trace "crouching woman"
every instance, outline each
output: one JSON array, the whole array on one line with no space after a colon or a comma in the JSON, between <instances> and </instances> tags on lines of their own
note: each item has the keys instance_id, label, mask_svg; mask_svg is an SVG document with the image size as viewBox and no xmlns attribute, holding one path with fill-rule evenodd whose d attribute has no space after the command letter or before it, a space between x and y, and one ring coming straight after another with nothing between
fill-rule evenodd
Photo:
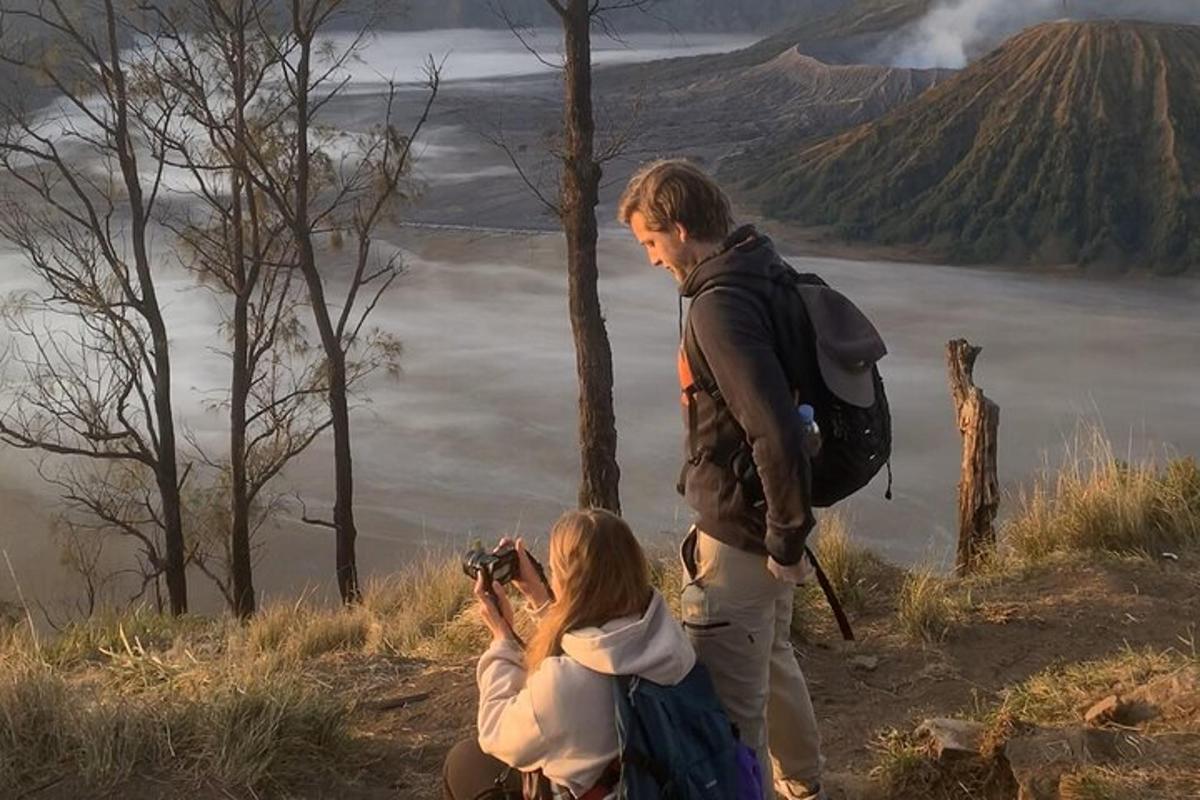
<instances>
[{"instance_id":1,"label":"crouching woman","mask_svg":"<svg viewBox=\"0 0 1200 800\"><path fill-rule=\"evenodd\" d=\"M618 748L612 676L633 674L662 685L677 685L695 665L695 651L659 593L651 586L648 560L630 529L619 517L601 510L569 511L552 528L549 545L550 591L541 581L519 541L519 573L514 582L538 623L525 651L512 634L512 609L501 591L496 602L490 598L481 582L476 585L482 616L494 638L476 667L479 690L478 739L459 743L448 755L443 772L446 800L475 800L479 798L521 798L523 778L526 797L544 796L596 800L613 796ZM541 774L541 788L536 794L533 787Z\"/></svg>"}]
</instances>

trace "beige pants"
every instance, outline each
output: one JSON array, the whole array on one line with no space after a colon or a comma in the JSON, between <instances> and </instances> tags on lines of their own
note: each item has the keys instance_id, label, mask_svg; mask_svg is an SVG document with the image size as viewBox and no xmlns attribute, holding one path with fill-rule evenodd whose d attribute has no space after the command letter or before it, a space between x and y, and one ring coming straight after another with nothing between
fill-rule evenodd
<instances>
[{"instance_id":1,"label":"beige pants","mask_svg":"<svg viewBox=\"0 0 1200 800\"><path fill-rule=\"evenodd\" d=\"M685 581L681 602L683 622L700 660L711 674L717 693L745 743L758 752L768 799L774 784L785 797L804 797L819 784L822 766L819 734L810 694L791 645L790 629L793 609L794 587L778 580L768 572L765 558L725 545L694 528L683 546Z\"/></svg>"}]
</instances>

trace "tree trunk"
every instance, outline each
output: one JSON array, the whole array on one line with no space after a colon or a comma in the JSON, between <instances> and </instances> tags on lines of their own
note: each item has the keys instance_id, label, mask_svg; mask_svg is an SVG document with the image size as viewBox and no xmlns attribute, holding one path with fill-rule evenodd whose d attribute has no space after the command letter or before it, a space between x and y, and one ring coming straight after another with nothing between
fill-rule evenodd
<instances>
[{"instance_id":1,"label":"tree trunk","mask_svg":"<svg viewBox=\"0 0 1200 800\"><path fill-rule=\"evenodd\" d=\"M146 215L139 171L129 125L129 103L124 72L120 60L115 11L111 0L106 0L105 5L114 94L116 149L131 210L131 240L138 285L141 292L140 309L150 328L154 377L154 410L158 436L155 471L157 486L161 497L166 563L165 575L172 615L187 613L186 564L171 391L171 371L168 336L157 298L146 245Z\"/></svg>"},{"instance_id":2,"label":"tree trunk","mask_svg":"<svg viewBox=\"0 0 1200 800\"><path fill-rule=\"evenodd\" d=\"M232 65L235 121L234 168L231 178L231 214L233 238L232 281L235 289L230 418L230 469L231 475L230 576L232 583L232 611L243 621L254 615L256 600L253 586L250 541L250 496L247 471L247 415L253 367L250 351L249 308L255 282L248 277L246 265L245 218L242 194L244 174L247 168L243 142L248 134L245 117L246 99L246 53L244 25L234 32L236 59ZM240 23L244 19L244 5L239 3L236 16ZM251 218L257 230L257 220L251 208ZM254 258L261 257L255 247Z\"/></svg>"},{"instance_id":3,"label":"tree trunk","mask_svg":"<svg viewBox=\"0 0 1200 800\"><path fill-rule=\"evenodd\" d=\"M297 34L301 40L296 70L296 101L297 127L296 136L297 174L294 231L300 268L306 282L310 301L326 360L329 379L329 401L334 440L335 480L334 524L336 537L335 568L340 597L347 604L360 600L355 553L356 529L353 506L353 476L347 391L346 356L329 312L320 272L316 264L308 211L310 173L308 92L312 43L312 34L297 27Z\"/></svg>"},{"instance_id":4,"label":"tree trunk","mask_svg":"<svg viewBox=\"0 0 1200 800\"><path fill-rule=\"evenodd\" d=\"M974 571L994 549L996 541L994 524L999 504L999 487L997 471L997 440L1000 408L973 384L973 366L982 348L972 346L965 340L960 339L947 343L947 357L950 389L955 403L958 426L963 438L961 478L958 488L958 512L959 534L956 568L960 575Z\"/></svg>"},{"instance_id":5,"label":"tree trunk","mask_svg":"<svg viewBox=\"0 0 1200 800\"><path fill-rule=\"evenodd\" d=\"M230 570L233 588L232 595L234 613L242 620L254 614L255 604L249 539L250 533L250 504L247 470L247 407L249 402L251 375L249 332L249 307L251 287L247 285L246 277L240 179L233 180L234 274L237 293L234 302L230 419L230 495L231 515L230 538Z\"/></svg>"},{"instance_id":6,"label":"tree trunk","mask_svg":"<svg viewBox=\"0 0 1200 800\"><path fill-rule=\"evenodd\" d=\"M246 445L247 406L250 388L248 354L247 307L248 297L240 296L235 299L234 326L234 362L232 379L230 416L231 424L230 440L231 472L231 557L230 568L233 587L233 610L241 620L250 617L255 612L255 592L253 587L250 545L250 505L247 476Z\"/></svg>"},{"instance_id":7,"label":"tree trunk","mask_svg":"<svg viewBox=\"0 0 1200 800\"><path fill-rule=\"evenodd\" d=\"M355 547L357 533L353 510L353 479L345 359L339 349L339 357L330 370L331 381L329 398L334 436L335 462L335 490L334 523L336 527L336 574L339 591L344 603L358 602L360 596Z\"/></svg>"},{"instance_id":8,"label":"tree trunk","mask_svg":"<svg viewBox=\"0 0 1200 800\"><path fill-rule=\"evenodd\" d=\"M619 487L620 473L616 457L617 439L613 401L613 373L611 349L598 297L597 226L596 215L601 169L594 156L594 125L591 86L590 12L588 0L569 0L563 18L565 38L564 109L564 135L565 145L561 211L568 252L569 308L575 346L579 386L579 433L582 474L578 497L580 507L600 507L620 514Z\"/></svg>"}]
</instances>

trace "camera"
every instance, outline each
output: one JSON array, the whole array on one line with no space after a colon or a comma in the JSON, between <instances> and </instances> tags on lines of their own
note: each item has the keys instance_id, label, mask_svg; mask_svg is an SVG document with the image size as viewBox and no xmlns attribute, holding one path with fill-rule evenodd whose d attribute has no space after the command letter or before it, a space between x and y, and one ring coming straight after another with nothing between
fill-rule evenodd
<instances>
[{"instance_id":1,"label":"camera","mask_svg":"<svg viewBox=\"0 0 1200 800\"><path fill-rule=\"evenodd\" d=\"M487 551L481 546L474 547L464 555L462 565L464 573L473 580L477 580L478 576L482 570L488 581L503 585L509 583L519 572L518 552L513 545L504 545L493 552Z\"/></svg>"}]
</instances>

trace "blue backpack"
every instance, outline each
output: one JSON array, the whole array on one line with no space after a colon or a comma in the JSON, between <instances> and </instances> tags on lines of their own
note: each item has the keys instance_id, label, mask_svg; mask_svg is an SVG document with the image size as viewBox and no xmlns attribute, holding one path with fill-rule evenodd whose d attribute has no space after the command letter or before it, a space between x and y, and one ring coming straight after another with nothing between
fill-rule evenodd
<instances>
[{"instance_id":1,"label":"blue backpack","mask_svg":"<svg viewBox=\"0 0 1200 800\"><path fill-rule=\"evenodd\" d=\"M620 800L762 800L762 781L755 753L738 740L736 731L719 702L707 671L698 662L681 683L671 686L663 686L638 677L618 676L614 682L621 774L616 796Z\"/></svg>"}]
</instances>

